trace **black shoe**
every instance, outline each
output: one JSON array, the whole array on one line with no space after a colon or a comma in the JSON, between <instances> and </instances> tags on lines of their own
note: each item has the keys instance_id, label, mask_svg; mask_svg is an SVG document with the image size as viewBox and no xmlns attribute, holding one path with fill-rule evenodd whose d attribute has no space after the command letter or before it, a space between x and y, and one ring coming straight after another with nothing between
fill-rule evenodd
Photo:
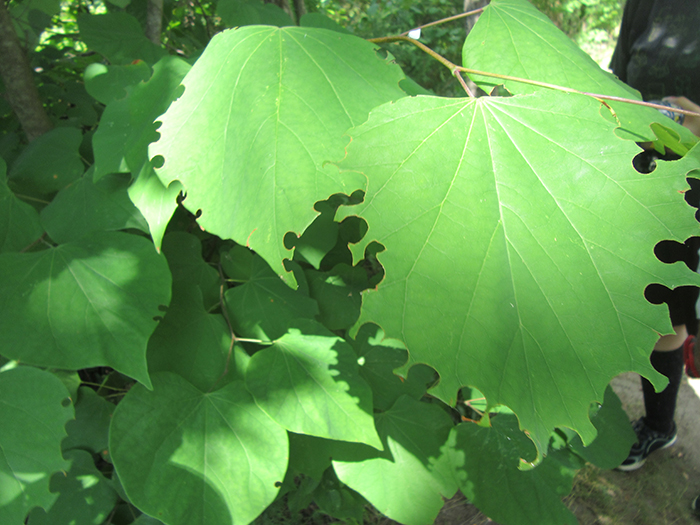
<instances>
[{"instance_id":1,"label":"black shoe","mask_svg":"<svg viewBox=\"0 0 700 525\"><path fill-rule=\"evenodd\" d=\"M677 429L674 421L670 432L666 433L662 433L649 428L645 423L644 418L639 418L633 425L633 429L637 437L637 442L633 445L627 458L616 470L632 471L641 467L644 463L646 459L652 452L672 446L676 442L677 436Z\"/></svg>"}]
</instances>

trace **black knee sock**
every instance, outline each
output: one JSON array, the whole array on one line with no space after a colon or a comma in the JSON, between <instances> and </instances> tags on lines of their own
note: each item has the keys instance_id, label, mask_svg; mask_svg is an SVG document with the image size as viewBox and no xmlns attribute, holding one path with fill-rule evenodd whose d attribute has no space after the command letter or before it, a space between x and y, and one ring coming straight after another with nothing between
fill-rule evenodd
<instances>
[{"instance_id":1,"label":"black knee sock","mask_svg":"<svg viewBox=\"0 0 700 525\"><path fill-rule=\"evenodd\" d=\"M656 393L651 383L642 376L642 382L644 401L646 412L645 423L651 428L657 431L666 433L670 431L673 423L677 396L680 386L683 373L684 360L683 353L683 347L670 351L653 351L651 355L651 362L655 369L669 379L669 384L662 392Z\"/></svg>"}]
</instances>

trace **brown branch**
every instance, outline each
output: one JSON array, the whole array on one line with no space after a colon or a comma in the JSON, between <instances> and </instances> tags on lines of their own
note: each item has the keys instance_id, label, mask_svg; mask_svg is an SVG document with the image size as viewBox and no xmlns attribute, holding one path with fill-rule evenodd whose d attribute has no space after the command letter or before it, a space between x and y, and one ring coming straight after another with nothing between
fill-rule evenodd
<instances>
[{"instance_id":1,"label":"brown branch","mask_svg":"<svg viewBox=\"0 0 700 525\"><path fill-rule=\"evenodd\" d=\"M32 141L53 128L52 124L44 109L35 84L32 71L13 26L11 17L3 1L0 2L0 76L5 86L5 95L19 121L28 140Z\"/></svg>"}]
</instances>

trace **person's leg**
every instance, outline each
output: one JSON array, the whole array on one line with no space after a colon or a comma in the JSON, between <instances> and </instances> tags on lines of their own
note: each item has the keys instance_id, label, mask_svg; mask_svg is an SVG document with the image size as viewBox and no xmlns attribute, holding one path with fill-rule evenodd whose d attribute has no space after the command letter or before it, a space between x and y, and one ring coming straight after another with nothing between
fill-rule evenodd
<instances>
[{"instance_id":1,"label":"person's leg","mask_svg":"<svg viewBox=\"0 0 700 525\"><path fill-rule=\"evenodd\" d=\"M684 361L683 356L683 343L688 334L685 325L674 326L675 334L660 338L651 355L651 362L655 369L669 379L667 387L662 391L657 393L651 383L645 378L641 377L646 415L634 423L633 427L637 436L637 442L632 446L629 456L618 468L625 471L636 470L642 466L650 453L673 445L676 440L676 427L674 419L677 397L683 374Z\"/></svg>"}]
</instances>

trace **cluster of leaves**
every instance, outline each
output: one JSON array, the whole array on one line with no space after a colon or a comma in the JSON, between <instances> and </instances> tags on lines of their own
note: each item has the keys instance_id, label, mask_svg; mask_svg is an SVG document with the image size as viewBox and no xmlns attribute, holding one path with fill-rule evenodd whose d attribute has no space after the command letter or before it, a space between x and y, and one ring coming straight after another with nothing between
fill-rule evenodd
<instances>
[{"instance_id":1,"label":"cluster of leaves","mask_svg":"<svg viewBox=\"0 0 700 525\"><path fill-rule=\"evenodd\" d=\"M170 13L164 36L174 54L146 39L138 19L128 12L144 2L78 16L79 39L90 52L70 58L72 75L54 75L46 62L42 90L69 80L47 105L57 127L29 144L4 148L0 169L0 521L7 523L217 524L249 523L282 497L293 512L314 503L322 513L360 522L365 503L403 524L428 524L457 490L499 523L576 523L561 501L584 459L611 468L624 458L634 437L608 381L623 371L638 371L663 386L647 359L659 332L671 331L666 309L645 303L643 289L651 282L671 287L699 281L684 265L660 263L652 252L662 238L680 242L697 232L692 210L683 199L688 174L700 168L695 138L653 109L508 80L493 96L476 99L408 96L401 68L370 43L339 29L318 14L307 15L296 28L280 9L250 0L221 0L214 6L222 24L241 27L216 34L202 50L197 48L211 12L193 12L192 33ZM639 99L638 95L602 71L525 0L493 0L463 45L464 67L540 80L586 91ZM643 175L634 170L635 142L650 140L686 156ZM493 78L472 73L471 78L490 92ZM3 145L18 129L6 123Z\"/></svg>"}]
</instances>

